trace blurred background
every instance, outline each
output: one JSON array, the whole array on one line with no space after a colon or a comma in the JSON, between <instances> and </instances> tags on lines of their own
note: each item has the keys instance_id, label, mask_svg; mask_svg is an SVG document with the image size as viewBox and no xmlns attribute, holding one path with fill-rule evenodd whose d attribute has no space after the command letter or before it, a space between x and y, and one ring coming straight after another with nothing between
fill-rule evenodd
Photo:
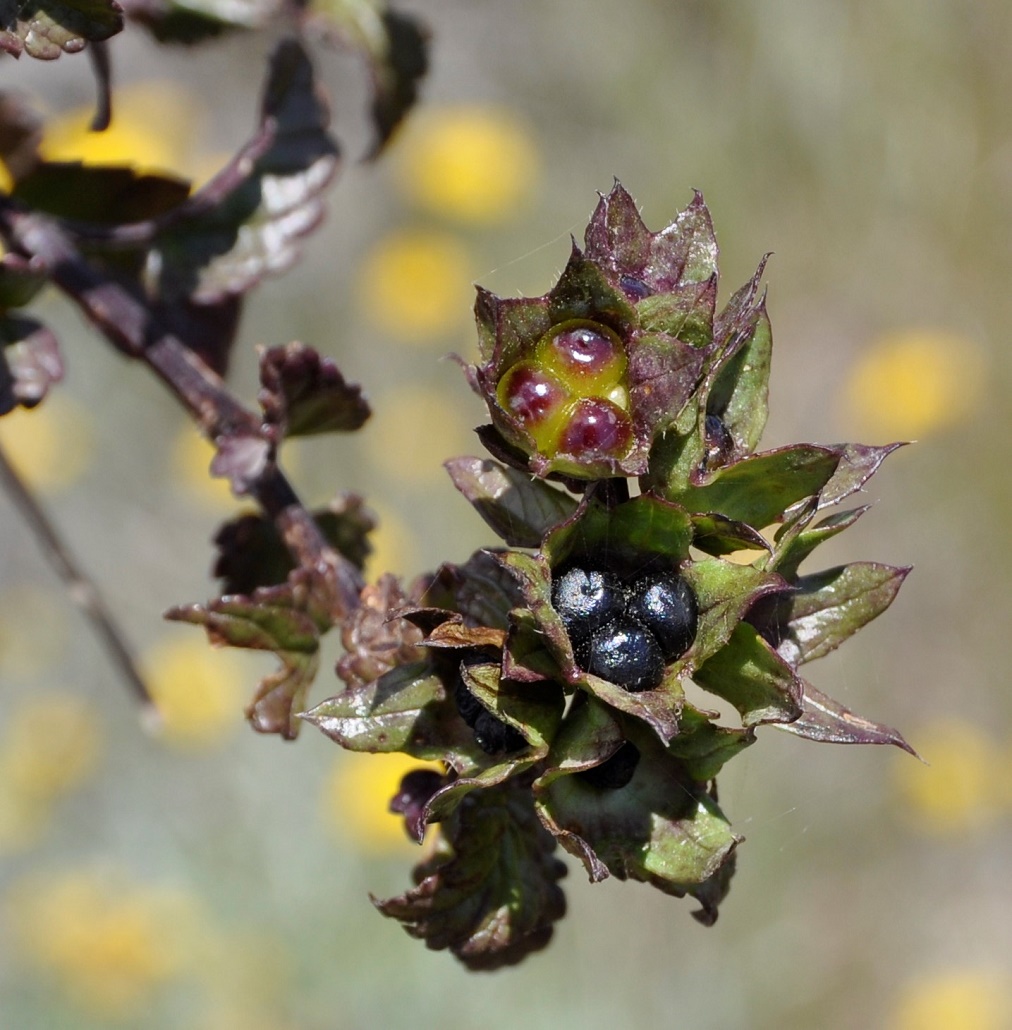
<instances>
[{"instance_id":1,"label":"blurred background","mask_svg":"<svg viewBox=\"0 0 1012 1030\"><path fill-rule=\"evenodd\" d=\"M331 195L329 218L291 274L266 283L249 301L230 381L246 399L256 395L254 347L301 339L329 355L370 394L377 414L358 436L288 444L287 465L307 501L324 504L336 490L361 490L382 519L370 572L417 573L491 543L491 535L447 481L441 461L474 452L481 411L448 353L474 356L473 282L507 295L545 293L616 175L638 200L649 228L660 229L702 189L721 244L724 300L772 250L767 276L775 342L767 447L795 441L920 441L892 456L865 492L876 508L820 552L827 565L861 558L917 566L892 609L846 647L810 668L810 679L859 713L900 728L930 766L892 749L819 746L770 729L722 774L721 801L743 843L733 888L712 930L690 919L690 905L616 880L592 887L574 863L566 884L570 909L548 950L512 970L471 976L376 914L367 898L404 891L417 851L383 807L405 767L396 758L349 756L310 729L293 745L253 734L240 712L268 659L210 650L200 630L161 621L169 605L212 597L210 536L239 505L206 473L211 454L154 380L111 353L56 296L39 309L62 336L67 380L38 410L3 418L0 439L26 474L138 650L166 718L162 735L145 733L130 696L5 497L0 507L0 1027L229 1030L617 1026L998 1030L1012 1025L1012 705L1007 674L1012 368L1012 9L1006 1L884 0L548 0L407 2L432 27L432 66L420 106L378 164L360 162L368 144L363 66L347 54L316 48L347 162ZM49 156L125 159L206 179L254 127L265 38L245 36L193 51L160 48L133 28L112 43L118 86L114 129L88 137L93 88L86 58L2 63L0 86L28 90L50 118ZM336 692L333 641L312 698Z\"/></svg>"}]
</instances>

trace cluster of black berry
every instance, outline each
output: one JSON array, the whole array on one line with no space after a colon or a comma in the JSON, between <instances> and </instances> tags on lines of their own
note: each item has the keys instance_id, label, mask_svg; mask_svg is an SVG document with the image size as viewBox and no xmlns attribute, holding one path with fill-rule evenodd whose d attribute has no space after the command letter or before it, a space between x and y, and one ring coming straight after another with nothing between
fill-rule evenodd
<instances>
[{"instance_id":1,"label":"cluster of black berry","mask_svg":"<svg viewBox=\"0 0 1012 1030\"><path fill-rule=\"evenodd\" d=\"M651 690L660 685L666 665L686 652L694 640L697 626L697 600L688 584L674 572L651 569L628 577L608 566L582 564L571 566L554 579L551 602L567 628L578 667L632 692Z\"/></svg>"}]
</instances>

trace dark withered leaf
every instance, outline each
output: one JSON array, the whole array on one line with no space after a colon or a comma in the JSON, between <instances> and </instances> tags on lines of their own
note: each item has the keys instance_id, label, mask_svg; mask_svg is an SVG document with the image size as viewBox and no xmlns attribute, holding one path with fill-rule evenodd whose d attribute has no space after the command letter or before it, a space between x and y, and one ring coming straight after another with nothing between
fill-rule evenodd
<instances>
[{"instance_id":1,"label":"dark withered leaf","mask_svg":"<svg viewBox=\"0 0 1012 1030\"><path fill-rule=\"evenodd\" d=\"M218 552L212 575L222 578L221 589L224 594L247 594L260 587L283 583L295 566L272 520L258 513L247 513L223 524L214 539ZM352 494L341 494L333 498L327 508L312 511L313 518L330 544L361 570L370 551L368 535L375 527L375 519L359 496Z\"/></svg>"},{"instance_id":2,"label":"dark withered leaf","mask_svg":"<svg viewBox=\"0 0 1012 1030\"><path fill-rule=\"evenodd\" d=\"M905 740L899 732L883 724L871 721L858 716L841 704L818 690L806 681L804 688L803 712L799 719L787 724L780 724L778 728L813 741L843 744L888 744L896 746L916 757L917 753Z\"/></svg>"},{"instance_id":3,"label":"dark withered leaf","mask_svg":"<svg viewBox=\"0 0 1012 1030\"><path fill-rule=\"evenodd\" d=\"M565 874L565 867L554 855L555 841L537 821L529 789L510 784L470 794L440 827L445 843L432 860L415 869L416 887L400 896L384 900L372 899L380 912L401 922L407 932L435 950L449 949L469 970L492 970L515 964L549 944L555 922L565 914L565 899L558 882Z\"/></svg>"},{"instance_id":4,"label":"dark withered leaf","mask_svg":"<svg viewBox=\"0 0 1012 1030\"><path fill-rule=\"evenodd\" d=\"M473 457L460 457L443 462L454 484L487 523L510 547L537 547L548 530L574 512L577 503L572 497L525 473L490 460Z\"/></svg>"},{"instance_id":5,"label":"dark withered leaf","mask_svg":"<svg viewBox=\"0 0 1012 1030\"><path fill-rule=\"evenodd\" d=\"M406 774L402 779L397 792L390 802L389 811L404 816L406 832L409 838L418 842L424 837L426 826L424 819L425 808L429 800L445 782L445 777L430 769L417 769Z\"/></svg>"},{"instance_id":6,"label":"dark withered leaf","mask_svg":"<svg viewBox=\"0 0 1012 1030\"><path fill-rule=\"evenodd\" d=\"M259 131L223 171L176 210L159 233L148 262L148 278L161 299L168 301L175 297L190 297L203 303L248 290L266 275L285 271L298 257L302 239L318 225L324 212L322 194L338 166L338 147L327 131L330 113L316 83L312 65L302 44L289 38L278 45L272 56L262 104Z\"/></svg>"},{"instance_id":7,"label":"dark withered leaf","mask_svg":"<svg viewBox=\"0 0 1012 1030\"><path fill-rule=\"evenodd\" d=\"M401 587L396 577L385 573L375 584L368 585L361 591L359 607L344 619L341 627L342 643L346 652L337 663L337 675L350 686L364 686L399 665L424 659L424 653L419 645L424 635L423 631L406 619L396 615L412 600Z\"/></svg>"},{"instance_id":8,"label":"dark withered leaf","mask_svg":"<svg viewBox=\"0 0 1012 1030\"><path fill-rule=\"evenodd\" d=\"M0 0L0 48L17 58L23 52L36 59L54 60L64 53L77 53L84 49L87 43L107 39L121 31L123 24L122 7L114 0Z\"/></svg>"},{"instance_id":9,"label":"dark withered leaf","mask_svg":"<svg viewBox=\"0 0 1012 1030\"><path fill-rule=\"evenodd\" d=\"M58 341L53 332L37 320L19 315L0 313L0 415L6 414L17 406L32 408L44 398L52 385L63 378L63 366Z\"/></svg>"},{"instance_id":10,"label":"dark withered leaf","mask_svg":"<svg viewBox=\"0 0 1012 1030\"><path fill-rule=\"evenodd\" d=\"M432 579L422 599L424 605L457 612L476 625L506 630L509 626L509 612L523 602L515 578L498 560L496 551L478 551L463 564L447 563L441 566Z\"/></svg>"},{"instance_id":11,"label":"dark withered leaf","mask_svg":"<svg viewBox=\"0 0 1012 1030\"><path fill-rule=\"evenodd\" d=\"M371 111L375 132L375 140L368 156L377 157L417 99L420 81L428 71L429 32L423 23L414 16L386 8L380 15L386 38L385 46L377 51L370 51L370 65L373 83L373 95Z\"/></svg>"},{"instance_id":12,"label":"dark withered leaf","mask_svg":"<svg viewBox=\"0 0 1012 1030\"><path fill-rule=\"evenodd\" d=\"M329 627L329 591L309 570L299 569L283 585L258 589L250 596L236 595L224 596L205 605L193 604L171 608L165 618L204 626L212 643L273 652L279 660L280 668L262 679L246 712L247 719L257 732L278 734L287 739L295 739L299 729L298 713L305 707L305 698L318 669L320 637Z\"/></svg>"},{"instance_id":13,"label":"dark withered leaf","mask_svg":"<svg viewBox=\"0 0 1012 1030\"><path fill-rule=\"evenodd\" d=\"M104 225L138 222L157 217L180 207L189 195L190 185L187 181L168 175L142 174L128 167L86 165L79 162L40 162L15 184L13 196L28 206L61 218Z\"/></svg>"},{"instance_id":14,"label":"dark withered leaf","mask_svg":"<svg viewBox=\"0 0 1012 1030\"><path fill-rule=\"evenodd\" d=\"M347 383L334 362L306 345L293 341L286 345L268 348L260 356L260 378L262 386L258 398L267 424L278 428L279 436L302 436L339 431L354 431L362 426L371 412L357 385Z\"/></svg>"}]
</instances>

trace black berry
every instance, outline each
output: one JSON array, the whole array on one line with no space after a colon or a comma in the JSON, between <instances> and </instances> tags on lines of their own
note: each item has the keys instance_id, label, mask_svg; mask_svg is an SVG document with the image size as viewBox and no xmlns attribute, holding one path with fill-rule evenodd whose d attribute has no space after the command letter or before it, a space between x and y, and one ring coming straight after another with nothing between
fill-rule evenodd
<instances>
[{"instance_id":1,"label":"black berry","mask_svg":"<svg viewBox=\"0 0 1012 1030\"><path fill-rule=\"evenodd\" d=\"M638 692L657 688L663 679L665 662L660 646L651 632L637 621L627 616L621 616L595 631L590 638L587 651L586 671L632 692Z\"/></svg>"},{"instance_id":2,"label":"black berry","mask_svg":"<svg viewBox=\"0 0 1012 1030\"><path fill-rule=\"evenodd\" d=\"M574 646L589 639L592 632L624 612L626 601L625 590L620 580L614 573L605 570L574 567L554 579L552 590L552 604L565 625Z\"/></svg>"},{"instance_id":3,"label":"black berry","mask_svg":"<svg viewBox=\"0 0 1012 1030\"><path fill-rule=\"evenodd\" d=\"M633 777L640 758L640 752L632 743L627 741L621 745L615 753L603 763L577 774L586 783L599 789L615 790L626 786Z\"/></svg>"},{"instance_id":4,"label":"black berry","mask_svg":"<svg viewBox=\"0 0 1012 1030\"><path fill-rule=\"evenodd\" d=\"M508 725L488 711L468 689L462 677L458 676L454 684L454 701L458 711L465 723L473 730L476 742L487 754L496 754L518 750L527 746L527 741L516 729Z\"/></svg>"},{"instance_id":5,"label":"black berry","mask_svg":"<svg viewBox=\"0 0 1012 1030\"><path fill-rule=\"evenodd\" d=\"M673 573L646 573L635 580L630 587L626 614L648 629L656 639L666 661L670 662L686 652L695 638L698 616L696 598L686 581Z\"/></svg>"}]
</instances>

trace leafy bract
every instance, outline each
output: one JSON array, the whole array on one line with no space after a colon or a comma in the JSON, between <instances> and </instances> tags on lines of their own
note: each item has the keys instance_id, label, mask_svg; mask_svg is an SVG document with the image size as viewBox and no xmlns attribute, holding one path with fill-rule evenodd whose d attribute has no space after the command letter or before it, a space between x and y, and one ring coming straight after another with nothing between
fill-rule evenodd
<instances>
[{"instance_id":1,"label":"leafy bract","mask_svg":"<svg viewBox=\"0 0 1012 1030\"><path fill-rule=\"evenodd\" d=\"M373 902L384 915L398 919L411 936L422 939L434 950L448 949L471 970L491 970L517 963L527 955L548 945L555 923L565 912L565 898L557 882L565 873L565 866L554 857L555 841L538 822L529 791L513 782L500 787L471 793L441 827L441 841L435 856L415 869L416 887L398 897Z\"/></svg>"},{"instance_id":2,"label":"leafy bract","mask_svg":"<svg viewBox=\"0 0 1012 1030\"><path fill-rule=\"evenodd\" d=\"M212 643L273 652L281 662L277 671L263 678L246 712L247 718L257 732L278 734L287 739L295 739L299 729L298 715L318 669L320 637L331 624L321 599L330 596L326 586L316 582L316 577L306 569L298 569L283 585L258 589L251 595L228 595L203 605L193 604L175 607L166 613L166 618L204 626Z\"/></svg>"},{"instance_id":3,"label":"leafy bract","mask_svg":"<svg viewBox=\"0 0 1012 1030\"><path fill-rule=\"evenodd\" d=\"M76 53L84 49L87 43L105 40L119 32L123 26L122 7L114 0L0 0L0 48L16 58L23 52L34 58L45 60L57 59L62 53Z\"/></svg>"}]
</instances>

